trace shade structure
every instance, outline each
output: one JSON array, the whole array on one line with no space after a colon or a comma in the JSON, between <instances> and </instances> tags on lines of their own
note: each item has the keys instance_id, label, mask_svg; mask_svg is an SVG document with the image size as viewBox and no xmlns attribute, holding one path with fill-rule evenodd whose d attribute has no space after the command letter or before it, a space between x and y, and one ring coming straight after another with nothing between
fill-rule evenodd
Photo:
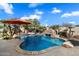
<instances>
[{"instance_id":1,"label":"shade structure","mask_svg":"<svg viewBox=\"0 0 79 59\"><path fill-rule=\"evenodd\" d=\"M23 20L17 19L13 20L9 20L1 21L2 23L7 24L31 24L31 22Z\"/></svg>"}]
</instances>

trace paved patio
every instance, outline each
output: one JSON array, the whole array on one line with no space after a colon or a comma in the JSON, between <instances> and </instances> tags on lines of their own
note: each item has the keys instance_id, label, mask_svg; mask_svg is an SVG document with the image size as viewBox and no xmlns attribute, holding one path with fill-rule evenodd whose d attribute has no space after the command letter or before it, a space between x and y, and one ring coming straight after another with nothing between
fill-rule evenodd
<instances>
[{"instance_id":1,"label":"paved patio","mask_svg":"<svg viewBox=\"0 0 79 59\"><path fill-rule=\"evenodd\" d=\"M21 42L17 39L7 40L1 40L0 38L0 56L28 56L26 55L21 54L17 52L16 53L16 49L17 45ZM58 47L54 48L50 51L44 54L40 54L40 56L79 56L79 47L77 43L77 46L73 47L75 48L70 48Z\"/></svg>"}]
</instances>

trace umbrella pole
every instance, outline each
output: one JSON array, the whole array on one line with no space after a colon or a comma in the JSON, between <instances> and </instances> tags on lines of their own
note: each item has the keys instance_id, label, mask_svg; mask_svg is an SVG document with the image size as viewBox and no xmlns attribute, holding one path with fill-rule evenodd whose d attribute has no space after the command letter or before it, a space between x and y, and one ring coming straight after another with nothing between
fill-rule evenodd
<instances>
[{"instance_id":1,"label":"umbrella pole","mask_svg":"<svg viewBox=\"0 0 79 59\"><path fill-rule=\"evenodd\" d=\"M10 25L8 26L9 28L11 38L13 36L12 31Z\"/></svg>"},{"instance_id":2,"label":"umbrella pole","mask_svg":"<svg viewBox=\"0 0 79 59\"><path fill-rule=\"evenodd\" d=\"M6 25L4 24L3 35L4 37L4 32Z\"/></svg>"}]
</instances>

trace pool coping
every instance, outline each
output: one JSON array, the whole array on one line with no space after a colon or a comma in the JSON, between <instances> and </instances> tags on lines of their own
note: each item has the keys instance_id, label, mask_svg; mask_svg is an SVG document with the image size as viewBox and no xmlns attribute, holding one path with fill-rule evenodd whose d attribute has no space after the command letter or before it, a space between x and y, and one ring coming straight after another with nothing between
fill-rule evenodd
<instances>
[{"instance_id":1,"label":"pool coping","mask_svg":"<svg viewBox=\"0 0 79 59\"><path fill-rule=\"evenodd\" d=\"M16 52L26 55L38 55L46 53L50 51L54 48L59 47L59 46L50 47L40 51L30 51L24 50L19 47L21 45L19 44L16 48Z\"/></svg>"},{"instance_id":2,"label":"pool coping","mask_svg":"<svg viewBox=\"0 0 79 59\"><path fill-rule=\"evenodd\" d=\"M20 53L25 55L39 55L39 54L43 54L48 52L51 51L53 48L60 47L60 46L54 46L54 47L50 47L40 51L28 51L28 50L24 50L20 48L20 45L23 41L20 42L20 44L16 47L16 52ZM63 40L62 38L57 38L57 37L54 37L58 39L62 39ZM61 45L62 46L62 45Z\"/></svg>"}]
</instances>

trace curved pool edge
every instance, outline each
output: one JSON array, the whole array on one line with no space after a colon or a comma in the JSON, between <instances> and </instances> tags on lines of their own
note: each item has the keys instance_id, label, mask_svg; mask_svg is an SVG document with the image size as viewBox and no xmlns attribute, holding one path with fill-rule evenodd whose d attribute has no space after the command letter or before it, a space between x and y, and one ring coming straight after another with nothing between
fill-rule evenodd
<instances>
[{"instance_id":1,"label":"curved pool edge","mask_svg":"<svg viewBox=\"0 0 79 59\"><path fill-rule=\"evenodd\" d=\"M21 49L19 46L18 47L17 45L16 52L26 55L38 55L46 53L52 50L52 49L57 47L58 46L53 47L50 47L46 49L39 51L29 51Z\"/></svg>"},{"instance_id":2,"label":"curved pool edge","mask_svg":"<svg viewBox=\"0 0 79 59\"><path fill-rule=\"evenodd\" d=\"M32 51L24 50L21 48L20 47L20 46L23 41L21 41L16 47L16 52L24 55L38 55L47 53L52 51L52 49L57 47L61 47L63 45L59 46L56 46L52 47L52 46L48 48L44 49L40 51ZM61 38L56 37L59 39Z\"/></svg>"}]
</instances>

